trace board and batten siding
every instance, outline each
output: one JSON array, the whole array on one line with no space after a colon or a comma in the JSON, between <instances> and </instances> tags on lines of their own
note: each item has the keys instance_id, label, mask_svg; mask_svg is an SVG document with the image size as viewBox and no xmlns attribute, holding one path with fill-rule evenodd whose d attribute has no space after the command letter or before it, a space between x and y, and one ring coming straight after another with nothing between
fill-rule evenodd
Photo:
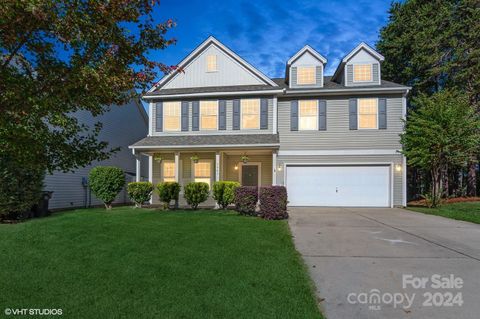
<instances>
[{"instance_id":1,"label":"board and batten siding","mask_svg":"<svg viewBox=\"0 0 480 319\"><path fill-rule=\"evenodd\" d=\"M349 98L356 98L352 96L338 97L321 97L321 99L326 100L326 130L320 131L316 130L308 131L291 131L290 124L291 99L279 99L278 104L278 129L280 140L280 150L343 150L350 149L354 150L369 149L400 149L401 147L399 134L403 131L402 112L402 98L400 94L399 96L374 96L380 98L386 98L387 120L387 129L357 130L349 130ZM304 98L307 99L318 99L316 98ZM358 96L359 99L365 96Z\"/></svg>"},{"instance_id":2,"label":"board and batten siding","mask_svg":"<svg viewBox=\"0 0 480 319\"><path fill-rule=\"evenodd\" d=\"M247 129L233 130L233 99L226 99L226 130L206 130L192 131L192 101L187 101L189 110L188 131L178 131L168 132L164 131L156 132L156 102L154 102L154 106L152 109L152 114L150 124L152 127L153 136L186 135L191 135L230 134L272 134L273 120L273 98L268 98L268 127L265 129L253 129L245 130ZM205 100L221 100L219 99L202 99Z\"/></svg>"},{"instance_id":3,"label":"board and batten siding","mask_svg":"<svg viewBox=\"0 0 480 319\"><path fill-rule=\"evenodd\" d=\"M329 155L317 156L313 155L277 156L277 165L283 166L285 164L325 165L326 164L332 165L353 164L373 164L377 163L382 164L389 163L393 163L393 165L402 165L403 156L399 154L397 155ZM397 171L393 166L393 206L403 206L403 186L402 181L403 175L403 171ZM285 185L285 176L286 172L282 169L281 171L277 171L277 185Z\"/></svg>"},{"instance_id":4,"label":"board and batten siding","mask_svg":"<svg viewBox=\"0 0 480 319\"><path fill-rule=\"evenodd\" d=\"M109 147L120 147L120 151L112 155L109 159L99 162L94 162L90 165L75 170L67 173L57 171L52 174L47 174L44 181L44 190L54 192L52 197L49 202L49 209L55 209L85 207L85 200L92 205L102 205L102 202L99 200L82 186L82 178L87 178L91 169L97 166L116 166L127 172L126 181L130 182L135 180L136 169L135 158L128 146L145 137L148 132L148 127L146 113L141 113L134 101L122 106L111 106L109 110L102 115L94 118L89 112L81 111L74 114L80 123L86 124L91 127L97 122L103 122L103 127L99 136L99 140L109 141ZM142 156L141 167L141 176L142 180L147 180L148 176L148 161L147 157ZM114 202L114 204L130 202L125 190L122 190Z\"/></svg>"}]
</instances>

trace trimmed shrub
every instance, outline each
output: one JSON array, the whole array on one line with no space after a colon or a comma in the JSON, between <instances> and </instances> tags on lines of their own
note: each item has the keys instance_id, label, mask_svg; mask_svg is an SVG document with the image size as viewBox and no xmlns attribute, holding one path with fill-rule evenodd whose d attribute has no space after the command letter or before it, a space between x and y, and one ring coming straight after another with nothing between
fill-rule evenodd
<instances>
[{"instance_id":1,"label":"trimmed shrub","mask_svg":"<svg viewBox=\"0 0 480 319\"><path fill-rule=\"evenodd\" d=\"M89 185L91 190L97 198L103 201L105 206L108 211L113 207L111 205L120 191L121 191L125 184L125 178L123 170L117 167L107 166L97 166L90 171L89 176Z\"/></svg>"},{"instance_id":2,"label":"trimmed shrub","mask_svg":"<svg viewBox=\"0 0 480 319\"><path fill-rule=\"evenodd\" d=\"M150 200L152 194L153 188L154 188L152 183L148 182L130 182L132 183L128 183L127 190L128 194L130 198L135 204L136 207L142 207L143 203Z\"/></svg>"},{"instance_id":3,"label":"trimmed shrub","mask_svg":"<svg viewBox=\"0 0 480 319\"><path fill-rule=\"evenodd\" d=\"M260 190L259 200L260 202L260 214L262 218L270 220L283 219L288 219L287 206L287 192L286 187L282 186L269 186L267 187L261 187Z\"/></svg>"},{"instance_id":4,"label":"trimmed shrub","mask_svg":"<svg viewBox=\"0 0 480 319\"><path fill-rule=\"evenodd\" d=\"M185 186L184 193L184 197L187 202L193 210L197 209L199 204L207 200L209 195L209 184L202 182L190 182Z\"/></svg>"},{"instance_id":5,"label":"trimmed shrub","mask_svg":"<svg viewBox=\"0 0 480 319\"><path fill-rule=\"evenodd\" d=\"M175 205L174 208L177 208L178 206L179 195L181 188L180 184L176 182L162 182L157 185L157 192L159 196L160 201L164 204L164 209L168 209L169 207L169 203L173 200L175 201Z\"/></svg>"},{"instance_id":6,"label":"trimmed shrub","mask_svg":"<svg viewBox=\"0 0 480 319\"><path fill-rule=\"evenodd\" d=\"M235 209L240 213L244 215L249 215L253 216L256 215L256 207L258 200L258 188L255 186L242 186L235 189Z\"/></svg>"},{"instance_id":7,"label":"trimmed shrub","mask_svg":"<svg viewBox=\"0 0 480 319\"><path fill-rule=\"evenodd\" d=\"M212 188L213 190L213 197L222 208L225 209L234 202L235 196L235 189L240 187L240 183L233 181L219 181L214 183Z\"/></svg>"}]
</instances>

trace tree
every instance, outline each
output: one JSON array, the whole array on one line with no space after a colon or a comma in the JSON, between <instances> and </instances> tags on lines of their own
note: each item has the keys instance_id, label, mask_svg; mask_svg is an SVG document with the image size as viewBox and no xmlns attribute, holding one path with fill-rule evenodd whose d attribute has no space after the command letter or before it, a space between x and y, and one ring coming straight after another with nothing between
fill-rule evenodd
<instances>
[{"instance_id":1,"label":"tree","mask_svg":"<svg viewBox=\"0 0 480 319\"><path fill-rule=\"evenodd\" d=\"M125 175L122 169L117 167L109 166L98 166L89 171L89 186L95 196L99 199L104 202L106 209L109 210L112 208L112 204L118 194L122 189L125 185Z\"/></svg>"},{"instance_id":2,"label":"tree","mask_svg":"<svg viewBox=\"0 0 480 319\"><path fill-rule=\"evenodd\" d=\"M0 156L0 180L13 177L8 167L23 167L40 172L59 170L68 171L88 164L94 160L107 159L116 150L109 148L106 142L98 140L101 123L88 127L78 122L74 114L79 111L85 111L97 116L108 110L109 105L121 105L137 95L136 90L143 90L150 87L157 71L170 72L176 68L149 59L149 52L155 49L163 49L175 43L175 39L166 39L166 32L176 24L171 20L156 24L152 14L158 0L127 1L123 0L97 1L75 0L5 0L0 8ZM2 162L8 156L13 165Z\"/></svg>"},{"instance_id":3,"label":"tree","mask_svg":"<svg viewBox=\"0 0 480 319\"><path fill-rule=\"evenodd\" d=\"M382 76L386 79L412 86L411 98L423 93L432 94L447 87L467 93L469 101L469 106L480 113L480 2L476 0L408 0L403 2L393 2L389 12L389 23L381 29L377 48L386 58L382 66ZM468 195L475 196L476 192L476 181L475 158L472 158L461 170L468 172ZM411 107L416 107L412 102Z\"/></svg>"},{"instance_id":4,"label":"tree","mask_svg":"<svg viewBox=\"0 0 480 319\"><path fill-rule=\"evenodd\" d=\"M431 189L432 206L437 206L442 192L441 178L446 166L463 166L473 155L478 154L480 146L480 116L469 105L468 96L449 90L443 90L430 96L421 94L413 100L418 109L409 113L406 123L405 131L401 136L401 142L403 146L403 153L407 158L410 165L419 167L429 172L432 180Z\"/></svg>"}]
</instances>

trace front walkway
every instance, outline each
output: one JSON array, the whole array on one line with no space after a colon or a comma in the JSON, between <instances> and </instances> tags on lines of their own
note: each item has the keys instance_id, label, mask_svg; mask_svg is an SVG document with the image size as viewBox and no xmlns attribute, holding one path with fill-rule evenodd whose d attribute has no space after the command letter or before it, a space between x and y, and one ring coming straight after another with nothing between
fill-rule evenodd
<instances>
[{"instance_id":1,"label":"front walkway","mask_svg":"<svg viewBox=\"0 0 480 319\"><path fill-rule=\"evenodd\" d=\"M327 318L423 318L478 318L480 311L480 225L398 209L340 208L290 208L291 218L289 222L297 249L303 257L317 288L320 304ZM443 277L452 275L463 280L462 289L433 289L431 276L437 274ZM425 288L412 288L411 280L407 282L407 289L403 288L403 275L410 276L405 278L427 277ZM459 299L451 299L460 293L464 304L458 307ZM434 297L431 306L422 305L429 302L429 294ZM440 306L448 301L454 301L454 306ZM407 298L413 298L412 306L408 307ZM378 295L383 299L379 303L375 302ZM393 297L398 301L394 306ZM456 279L458 288L460 279Z\"/></svg>"}]
</instances>

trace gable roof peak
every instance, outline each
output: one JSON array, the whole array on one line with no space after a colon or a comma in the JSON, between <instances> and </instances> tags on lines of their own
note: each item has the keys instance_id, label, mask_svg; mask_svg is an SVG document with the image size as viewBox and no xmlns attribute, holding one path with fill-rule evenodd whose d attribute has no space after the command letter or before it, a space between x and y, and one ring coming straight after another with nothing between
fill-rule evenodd
<instances>
[{"instance_id":1,"label":"gable roof peak","mask_svg":"<svg viewBox=\"0 0 480 319\"><path fill-rule=\"evenodd\" d=\"M290 65L307 51L324 64L328 63L327 62L327 59L324 57L317 51L307 44L294 55L287 61L287 65Z\"/></svg>"},{"instance_id":2,"label":"gable roof peak","mask_svg":"<svg viewBox=\"0 0 480 319\"><path fill-rule=\"evenodd\" d=\"M384 56L379 53L366 43L362 41L360 44L359 44L342 59L342 62L345 63L349 60L358 52L363 49L366 51L381 62L385 60Z\"/></svg>"}]
</instances>

